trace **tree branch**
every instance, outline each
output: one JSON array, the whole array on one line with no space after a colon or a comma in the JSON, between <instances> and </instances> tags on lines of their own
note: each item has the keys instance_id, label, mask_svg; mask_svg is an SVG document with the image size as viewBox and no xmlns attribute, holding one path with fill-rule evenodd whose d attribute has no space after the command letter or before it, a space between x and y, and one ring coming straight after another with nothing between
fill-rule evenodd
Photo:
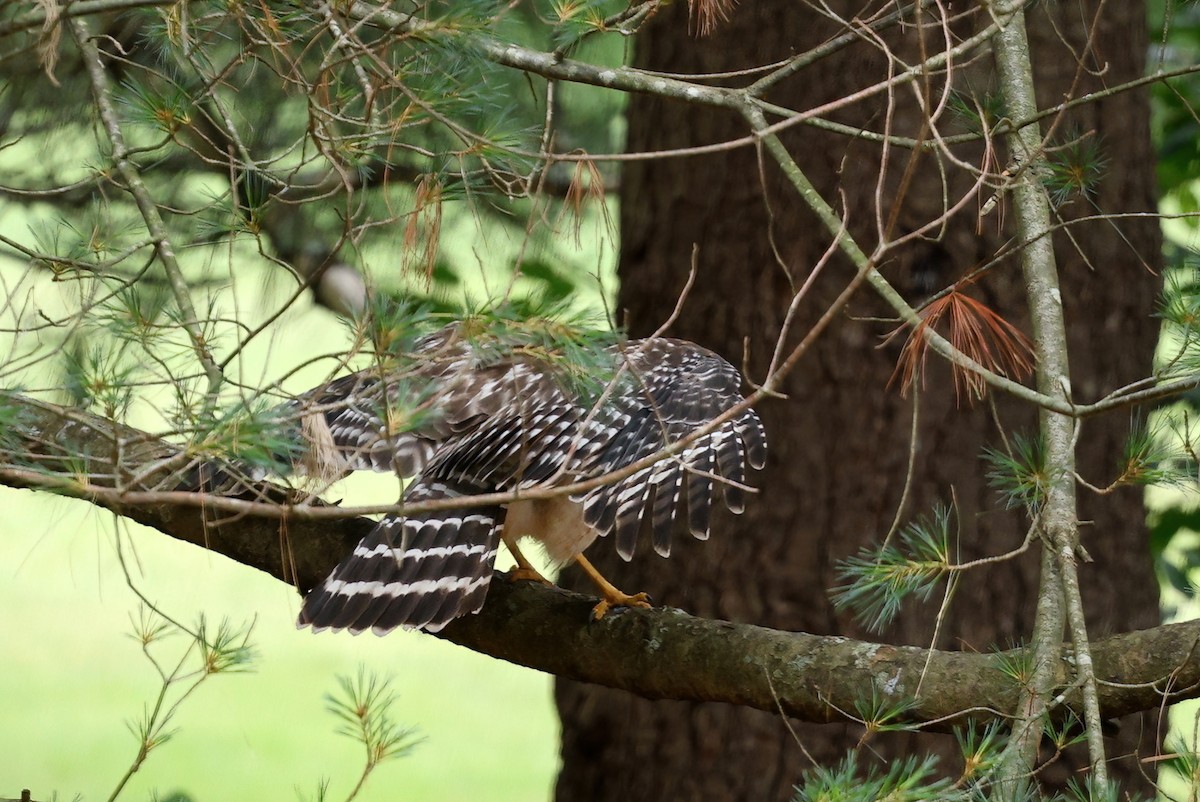
<instances>
[{"instance_id":1,"label":"tree branch","mask_svg":"<svg viewBox=\"0 0 1200 802\"><path fill-rule=\"evenodd\" d=\"M1008 718L1018 707L1021 690L1002 667L1022 658L1020 650L994 654L930 650L768 629L747 624L697 618L675 609L621 610L596 623L589 619L594 599L537 584L494 581L483 611L452 622L439 636L478 652L563 677L622 689L647 698L730 703L775 712L814 722L847 721L858 702L873 696L890 705L911 696L920 680L922 693L905 717L908 722L943 730L966 719ZM70 471L76 496L88 498L87 485L159 487L189 459L180 447L103 418L10 394L3 398L18 422L3 437L5 462L0 471L0 484L29 487L34 472ZM250 516L215 521L211 510L171 503L126 505L109 493L93 499L110 510L169 535L226 556L303 589L314 587L374 523L356 516L337 520L279 520ZM1109 718L1156 707L1167 701L1200 696L1200 621L1111 636L1091 644L1102 712ZM1075 671L1070 653L1054 668L1058 688L1071 687ZM239 492L284 500L288 491L265 483ZM1077 693L1070 692L1057 712L1081 709ZM141 468L134 485L117 481L132 467Z\"/></svg>"}]
</instances>

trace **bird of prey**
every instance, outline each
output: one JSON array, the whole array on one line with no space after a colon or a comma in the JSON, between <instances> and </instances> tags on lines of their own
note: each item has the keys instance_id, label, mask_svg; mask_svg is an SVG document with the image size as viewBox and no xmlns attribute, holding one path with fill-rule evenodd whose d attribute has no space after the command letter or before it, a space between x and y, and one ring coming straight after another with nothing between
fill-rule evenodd
<instances>
[{"instance_id":1,"label":"bird of prey","mask_svg":"<svg viewBox=\"0 0 1200 802\"><path fill-rule=\"evenodd\" d=\"M673 523L685 510L691 535L707 539L711 507L718 488L731 511L742 511L746 466L763 467L766 447L762 423L751 408L733 408L742 402L740 373L721 357L691 342L664 338L607 342L582 360L543 329L511 327L499 333L468 319L407 342L403 353L306 393L290 405L290 414L302 422L305 471L332 478L362 468L410 477L396 514L387 515L304 601L297 625L382 634L399 626L436 632L458 616L478 612L484 602L501 540L517 560L516 578L542 579L516 543L524 537L538 542L555 565L576 561L600 587L597 619L613 606L649 606L647 594L626 595L605 580L581 553L598 537L611 536L619 556L629 560L643 532L660 555L669 556ZM473 504L469 496L510 493L505 503ZM591 484L555 495L545 491L590 480ZM405 509L424 502L436 502L431 509Z\"/></svg>"}]
</instances>

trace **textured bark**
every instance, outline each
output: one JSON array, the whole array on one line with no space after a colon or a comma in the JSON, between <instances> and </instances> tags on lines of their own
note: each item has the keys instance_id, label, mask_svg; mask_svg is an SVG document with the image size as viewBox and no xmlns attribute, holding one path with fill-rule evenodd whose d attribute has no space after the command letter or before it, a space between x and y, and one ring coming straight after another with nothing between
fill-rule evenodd
<instances>
[{"instance_id":1,"label":"textured bark","mask_svg":"<svg viewBox=\"0 0 1200 802\"><path fill-rule=\"evenodd\" d=\"M618 583L699 615L816 633L862 635L849 619L834 611L826 591L838 583L833 564L886 534L902 493L913 404L886 387L898 357L899 341L879 347L890 326L868 320L888 312L861 293L847 314L787 382L788 399L761 407L773 451L744 516L717 519L709 543L683 543L666 563L647 553L625 566L601 544L594 561ZM713 156L627 163L622 175L621 309L636 337L664 321L686 279L693 243L700 249L698 282L671 333L706 344L737 362L749 337L751 375L760 378L791 293L788 278L772 254L770 233L797 285L822 255L830 238L767 164L768 209L754 152L746 148ZM788 798L810 755L821 763L835 760L863 734L857 725L797 726L794 738L779 715L700 704L654 702L562 680L556 690L564 731L557 799L775 800ZM1156 220L1085 223L1055 237L1068 322L1075 396L1087 401L1148 374L1158 328L1152 317L1160 243ZM1003 511L978 455L1001 441L986 405L959 408L947 371L933 359L922 397L910 513L928 510L936 500L957 502L962 560L1005 552L1021 542L1027 525L1020 515ZM764 64L816 45L834 31L800 2L766 0L739 5L729 23L708 39L689 38L682 3L642 32L637 41L636 66L672 73L713 73ZM1158 621L1157 590L1144 535L1141 493L1126 491L1081 501L1084 544L1095 561L1080 568L1093 634L1147 627ZM1057 127L1065 136L1094 131L1110 159L1094 205L1109 213L1153 211L1155 191L1145 92L1125 92L1072 111ZM1034 548L1025 557L978 570L960 585L935 646L981 651L1026 639L1031 628L1039 564ZM837 206L843 192L852 231L870 246L879 148L809 128L792 127L784 140L824 196ZM989 259L1010 234L997 213L980 218L974 206L953 220L942 238L911 247L881 268L914 303ZM629 151L691 147L743 136L746 125L736 116L642 96L631 101ZM1080 51L1097 3L1078 6L1038 5L1030 20L1040 104L1055 105L1069 94L1078 68L1058 37L1062 31ZM1074 95L1139 77L1145 48L1143 7L1138 3L1106 4L1095 31L1098 55L1080 76ZM877 50L855 46L808 69L771 98L798 109L843 96L887 74ZM1080 470L1088 478L1105 483L1119 459L1130 415L1120 412L1086 421L1078 451ZM1156 711L1127 721L1109 747L1113 776L1130 786L1145 785L1137 758L1155 753ZM901 233L937 215L941 202L937 171L926 155L896 220ZM994 309L1027 330L1019 270L1011 259L975 291ZM911 606L885 634L897 644L931 645L937 605ZM953 751L946 738L906 735L877 736L872 745L885 759L922 750ZM804 309L810 320L847 280L849 267L840 260L829 267ZM1035 411L997 397L997 412L1007 430L1033 431ZM839 114L838 120L879 129L883 100ZM1074 755L1043 773L1043 780L1057 785L1087 760ZM990 79L986 63L969 69L972 87L982 92ZM898 134L915 135L915 114L900 108ZM1079 199L1061 211L1078 217L1095 210ZM893 193L908 154L901 152L891 167ZM831 5L850 18L862 4L837 1Z\"/></svg>"}]
</instances>

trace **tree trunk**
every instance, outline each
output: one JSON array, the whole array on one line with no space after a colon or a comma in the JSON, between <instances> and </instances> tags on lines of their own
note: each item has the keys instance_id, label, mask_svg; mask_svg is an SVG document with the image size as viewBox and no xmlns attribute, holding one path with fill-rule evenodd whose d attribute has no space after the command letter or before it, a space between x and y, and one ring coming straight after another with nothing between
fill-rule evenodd
<instances>
[{"instance_id":1,"label":"tree trunk","mask_svg":"<svg viewBox=\"0 0 1200 802\"><path fill-rule=\"evenodd\" d=\"M893 325L873 320L889 312L863 290L787 381L787 397L761 406L772 453L742 516L719 516L705 544L680 538L668 562L645 549L625 565L605 542L593 549L595 562L617 585L700 615L821 634L864 635L848 616L834 610L827 591L839 583L834 564L886 535L901 499L909 457L913 401L889 386L902 338L880 345ZM621 310L634 337L646 335L667 319L686 280L694 244L698 249L698 280L670 334L706 344L740 365L748 337L750 378L762 378L791 295L829 247L830 237L771 165L744 147L707 156L628 162L622 176ZM646 701L621 692L559 680L556 698L564 725L558 800L783 800L806 768L837 760L863 736L859 725L788 725L781 717L727 706ZM1149 218L1083 223L1055 236L1070 338L1074 393L1087 401L1148 374L1159 328L1152 317L1160 248L1157 220ZM981 450L1003 443L987 403L958 403L948 371L932 356L919 399L918 432L906 521L942 502L956 503L961 561L1004 552L1022 543L1028 523L1023 515L1008 510L987 483ZM707 39L689 36L684 3L670 5L636 38L636 66L666 72L709 73L740 69L786 58L838 33L812 10L791 0L760 0L735 7L731 20ZM1107 3L1096 25L1094 55L1080 72L1060 36L1083 53L1097 3L1080 6L1037 5L1029 21L1042 106L1141 76L1146 45L1142 3ZM1091 631L1101 633L1151 626L1158 621L1158 593L1145 538L1128 536L1144 522L1141 493L1125 491L1081 500L1084 545L1095 561L1080 566ZM897 643L983 651L1023 641L1031 630L1039 566L1036 543L1024 557L978 569L961 582L934 643L938 602L909 604L883 637ZM1078 199L1059 210L1066 217L1154 210L1155 190L1147 95L1128 91L1076 109L1056 124L1060 141L1089 132L1109 157L1093 200ZM983 198L953 218L939 241L921 240L881 268L914 304L989 260L1011 235L1004 209L981 214ZM880 147L804 126L793 126L783 139L823 196L840 210L843 192L852 230L870 250ZM714 143L746 135L746 124L734 115L638 96L630 102L628 151L650 151ZM807 69L769 98L797 109L816 106L886 77L886 64L875 49L859 43ZM1085 422L1078 450L1081 474L1101 485L1112 478L1131 415L1124 412ZM1123 720L1121 734L1108 742L1113 774L1128 789L1147 785L1137 758L1153 754L1157 719ZM1025 301L1016 260L1011 258L969 291L1028 332ZM923 155L896 219L898 234L938 215L942 200L938 169ZM885 760L919 751L941 752L947 772L957 771L952 738L933 735L875 735L871 747ZM833 260L802 307L810 324L853 274L845 259ZM993 397L1006 432L1034 433L1035 412L1006 397ZM883 99L837 113L838 121L880 129ZM1086 755L1069 755L1040 775L1055 786L1086 764ZM982 95L990 79L990 63L960 71L959 84ZM893 153L886 216L910 152ZM917 115L900 109L895 134L915 136ZM843 0L831 4L848 18L859 9ZM912 33L893 44L916 55Z\"/></svg>"}]
</instances>

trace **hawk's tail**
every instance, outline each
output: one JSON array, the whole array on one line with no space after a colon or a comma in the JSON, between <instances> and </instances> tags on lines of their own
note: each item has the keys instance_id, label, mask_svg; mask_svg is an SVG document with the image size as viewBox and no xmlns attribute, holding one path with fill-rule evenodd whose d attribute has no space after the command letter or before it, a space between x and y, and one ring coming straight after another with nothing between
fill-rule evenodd
<instances>
[{"instance_id":1,"label":"hawk's tail","mask_svg":"<svg viewBox=\"0 0 1200 802\"><path fill-rule=\"evenodd\" d=\"M297 624L317 629L347 629L356 634L369 629L380 635L400 626L436 632L456 617L477 611L482 607L492 575L502 524L502 511L498 506L385 517L305 600ZM405 502L461 497L467 493L438 481L420 481L405 494Z\"/></svg>"}]
</instances>

